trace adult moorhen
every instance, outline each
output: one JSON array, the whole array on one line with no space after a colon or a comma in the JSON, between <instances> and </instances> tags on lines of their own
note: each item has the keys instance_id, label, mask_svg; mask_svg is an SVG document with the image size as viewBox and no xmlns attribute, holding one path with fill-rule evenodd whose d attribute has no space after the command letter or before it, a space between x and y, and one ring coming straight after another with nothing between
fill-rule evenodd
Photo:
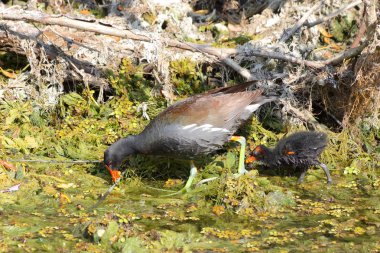
<instances>
[{"instance_id":1,"label":"adult moorhen","mask_svg":"<svg viewBox=\"0 0 380 253\"><path fill-rule=\"evenodd\" d=\"M303 131L292 134L280 140L276 146L272 149L270 149L262 145L257 146L252 152L250 157L247 158L246 162L260 161L270 167L282 167L291 166L300 169L301 173L297 183L303 182L306 173L311 165L319 165L324 171L326 175L328 184L332 183L332 179L326 165L320 162L318 158L319 156L327 145L327 136L325 133L313 131Z\"/></svg>"},{"instance_id":2,"label":"adult moorhen","mask_svg":"<svg viewBox=\"0 0 380 253\"><path fill-rule=\"evenodd\" d=\"M222 148L225 143L230 140L239 142L241 145L238 173L242 174L246 172L244 165L245 151L246 142L244 137L240 136L233 136L233 134L243 122L245 122L258 107L265 103L275 100L277 97L268 97L262 96L262 90L260 89L253 91L247 89L255 82L252 81L229 87L224 87L211 90L205 93L193 96L178 102L170 106L156 117L149 124L140 134L124 138L119 140L110 146L104 153L104 162L111 175L114 182L117 180L119 174L118 169L125 158L130 155L139 154L166 156L192 160L202 155L211 153ZM198 171L191 160L191 165L190 176L184 188L179 193L189 189L196 174Z\"/></svg>"}]
</instances>

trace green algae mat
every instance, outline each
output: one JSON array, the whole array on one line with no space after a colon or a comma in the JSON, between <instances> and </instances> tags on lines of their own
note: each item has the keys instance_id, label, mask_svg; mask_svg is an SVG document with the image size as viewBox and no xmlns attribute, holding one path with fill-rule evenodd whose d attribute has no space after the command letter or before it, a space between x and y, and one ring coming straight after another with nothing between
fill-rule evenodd
<instances>
[{"instance_id":1,"label":"green algae mat","mask_svg":"<svg viewBox=\"0 0 380 253\"><path fill-rule=\"evenodd\" d=\"M202 185L186 195L165 197L166 192L157 189L171 182L149 181L134 179L125 179L96 209L90 209L110 185L106 174L99 176L88 173L92 166L39 165L35 173L32 166L27 166L21 179L9 179L11 173L4 171L0 174L4 190L9 186L19 184L19 189L0 192L0 227L0 252L269 252L378 252L380 248L380 201L379 181L353 175L343 176L333 173L335 184L326 186L322 170L312 170L303 185L296 185L296 177L262 177L254 170L238 179L227 173L208 185ZM252 206L249 202L249 192L257 190L257 206ZM279 185L267 193L264 184ZM245 192L235 192L236 188Z\"/></svg>"},{"instance_id":2,"label":"green algae mat","mask_svg":"<svg viewBox=\"0 0 380 253\"><path fill-rule=\"evenodd\" d=\"M56 161L87 160L100 161L106 148L119 138L138 133L148 124L138 109L142 102L147 100L149 117L153 118L168 105L161 99L150 96L151 87L145 86L143 78L128 75L110 80L116 93L115 98L99 104L93 98L93 91L85 89L79 93L74 92L63 95L55 108L45 108L37 102L5 102L0 105L0 116L3 120L0 130L0 252L306 252L380 252L380 174L380 130L363 121L359 129L360 144L352 139L350 132L328 133L330 141L320 160L329 166L334 182L328 186L322 169L310 169L303 184L298 185L296 176L291 171L262 169L254 164L248 174L235 179L239 146L230 143L222 152L195 162L200 170L195 182L217 175L219 179L202 185L183 195L166 196L169 192L180 189L189 172L189 162L161 158L138 156L131 158L126 166L127 176L97 208L91 208L111 185L111 179L102 163L69 164ZM274 145L284 134L280 122L266 122L273 128L279 126L276 131L269 131L254 117L240 132L246 137L250 151L258 144ZM38 162L12 162L11 159L30 159ZM185 97L189 86L181 86Z\"/></svg>"}]
</instances>

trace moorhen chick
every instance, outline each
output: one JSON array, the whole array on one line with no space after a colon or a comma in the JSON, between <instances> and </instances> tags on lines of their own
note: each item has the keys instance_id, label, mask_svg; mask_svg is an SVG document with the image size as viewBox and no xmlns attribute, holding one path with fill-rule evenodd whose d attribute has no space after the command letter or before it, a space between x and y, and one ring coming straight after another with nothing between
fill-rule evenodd
<instances>
[{"instance_id":1,"label":"moorhen chick","mask_svg":"<svg viewBox=\"0 0 380 253\"><path fill-rule=\"evenodd\" d=\"M327 166L319 161L319 156L327 145L327 136L325 133L313 131L303 131L292 134L280 140L276 146L272 149L270 149L262 145L257 146L252 152L250 157L247 158L246 162L260 161L269 167L282 167L291 166L301 170L301 173L297 183L303 182L306 173L311 165L319 165L324 171L326 175L328 184L333 183Z\"/></svg>"},{"instance_id":2,"label":"moorhen chick","mask_svg":"<svg viewBox=\"0 0 380 253\"><path fill-rule=\"evenodd\" d=\"M118 170L124 159L133 154L142 154L172 157L191 160L191 165L190 176L184 188L179 193L189 189L196 174L197 170L192 160L199 156L209 154L222 148L225 143L229 141L238 141L241 145L238 171L240 176L246 172L244 165L245 151L246 142L244 137L240 136L233 136L234 132L238 129L241 124L247 120L258 107L265 103L275 100L277 97L266 97L262 95L262 90L260 89L253 91L247 89L255 82L252 81L229 87L224 87L211 90L205 93L193 96L178 102L170 106L151 121L145 129L139 134L126 137L119 140L112 144L104 153L104 162L111 175L114 182L118 179L119 174Z\"/></svg>"}]
</instances>

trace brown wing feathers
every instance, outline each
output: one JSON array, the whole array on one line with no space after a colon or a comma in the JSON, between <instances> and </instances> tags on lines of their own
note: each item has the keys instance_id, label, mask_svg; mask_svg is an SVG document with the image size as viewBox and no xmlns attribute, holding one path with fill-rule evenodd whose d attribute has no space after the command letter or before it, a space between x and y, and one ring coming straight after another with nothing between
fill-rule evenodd
<instances>
[{"instance_id":1,"label":"brown wing feathers","mask_svg":"<svg viewBox=\"0 0 380 253\"><path fill-rule=\"evenodd\" d=\"M226 122L232 121L244 111L245 107L252 103L263 94L261 89L253 91L247 91L247 88L255 82L253 81L234 86L218 88L197 96L192 97L183 101L177 103L168 108L162 115L158 116L162 120L165 118L168 122L180 124L184 126L194 124L210 124L216 127L225 127Z\"/></svg>"},{"instance_id":2,"label":"brown wing feathers","mask_svg":"<svg viewBox=\"0 0 380 253\"><path fill-rule=\"evenodd\" d=\"M221 93L228 94L233 93L242 92L246 91L249 87L256 83L258 81L250 81L236 85L227 87L223 87L214 89L202 94L199 95L202 96L206 96L212 94Z\"/></svg>"}]
</instances>

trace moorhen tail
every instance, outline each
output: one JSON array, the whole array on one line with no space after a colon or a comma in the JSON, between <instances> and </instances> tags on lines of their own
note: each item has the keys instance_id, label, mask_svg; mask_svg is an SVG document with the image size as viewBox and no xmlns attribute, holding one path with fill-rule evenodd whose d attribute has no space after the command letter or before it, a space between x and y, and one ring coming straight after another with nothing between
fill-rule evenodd
<instances>
[{"instance_id":1,"label":"moorhen tail","mask_svg":"<svg viewBox=\"0 0 380 253\"><path fill-rule=\"evenodd\" d=\"M252 152L250 157L248 157L246 162L260 161L270 167L278 167L291 166L300 169L301 173L297 183L303 182L306 173L311 165L319 165L324 171L326 175L328 184L333 183L327 166L319 161L319 156L327 145L327 136L325 133L313 131L301 131L293 134L280 140L276 146L272 149L270 149L262 145L257 146Z\"/></svg>"},{"instance_id":2,"label":"moorhen tail","mask_svg":"<svg viewBox=\"0 0 380 253\"><path fill-rule=\"evenodd\" d=\"M115 182L118 176L117 171L124 159L130 155L139 154L166 156L192 160L201 155L209 154L222 148L224 144L230 140L240 142L241 146L239 161L239 174L245 173L244 163L245 149L245 138L240 136L233 136L234 132L247 120L258 107L265 103L275 100L277 97L266 97L262 95L262 90L258 90L252 91L248 89L255 81L253 81L229 87L224 87L211 90L205 93L193 96L178 102L170 106L151 121L145 129L140 134L124 138L119 140L110 146L104 153L104 162ZM182 192L189 189L196 174L197 170L192 161L191 166L190 176Z\"/></svg>"}]
</instances>

